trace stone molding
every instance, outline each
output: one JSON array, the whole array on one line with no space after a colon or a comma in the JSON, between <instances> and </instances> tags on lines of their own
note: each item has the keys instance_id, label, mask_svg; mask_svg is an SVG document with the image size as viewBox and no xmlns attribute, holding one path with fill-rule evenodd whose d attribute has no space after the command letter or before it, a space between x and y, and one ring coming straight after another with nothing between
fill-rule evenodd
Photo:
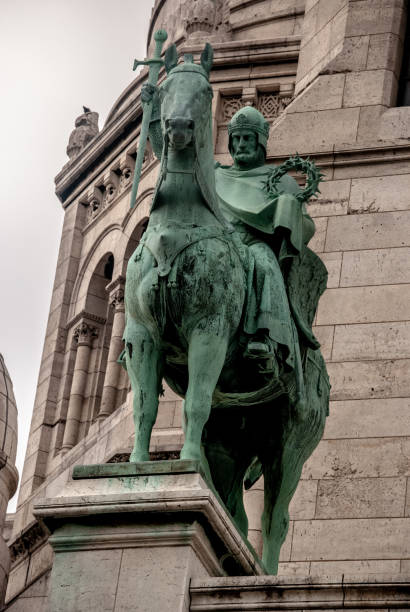
<instances>
[{"instance_id":1,"label":"stone molding","mask_svg":"<svg viewBox=\"0 0 410 612\"><path fill-rule=\"evenodd\" d=\"M149 513L165 518L164 526L177 522L185 522L184 517L189 518L190 524L200 524L208 535L212 533L213 547L217 550L220 563L225 561L235 568L235 575L248 575L263 574L264 570L254 553L233 524L231 519L224 508L210 489L199 472L198 461L173 461L132 464L110 464L79 466L74 479L68 480L59 497L36 499L33 510L34 515L42 520L53 532L60 525L94 515L115 515L126 520L131 515L137 539L147 537L148 541L143 546L154 545L155 534L145 527L140 530L137 525L145 523L144 517ZM64 538L52 536L50 542L56 551L60 540L63 551L68 546L84 546L89 549L89 537L95 535L91 532L84 535L84 542L81 538L71 544ZM102 543L102 547L111 548L109 542L104 543L104 537L101 533L98 537ZM100 468L103 472L101 478L90 475ZM165 530L163 535L167 538L173 538L173 534ZM140 467L145 474L142 479L138 477ZM121 547L127 546L126 539L121 542ZM109 471L109 478L103 475ZM90 476L85 476L88 469ZM181 464L183 472L178 468Z\"/></svg>"},{"instance_id":2,"label":"stone molding","mask_svg":"<svg viewBox=\"0 0 410 612\"><path fill-rule=\"evenodd\" d=\"M100 325L105 325L106 319L102 317L89 313L83 310L76 315L67 323L66 328L67 332L70 329L82 320L86 323L93 324L91 323L96 323Z\"/></svg>"},{"instance_id":3,"label":"stone molding","mask_svg":"<svg viewBox=\"0 0 410 612\"><path fill-rule=\"evenodd\" d=\"M251 22L247 19L233 23L230 26L233 31L238 31L259 25L271 22L280 19L285 19L294 18L305 14L305 2L303 2L298 6L290 9L272 10L265 15L254 17ZM237 10L243 7L238 5Z\"/></svg>"},{"instance_id":4,"label":"stone molding","mask_svg":"<svg viewBox=\"0 0 410 612\"><path fill-rule=\"evenodd\" d=\"M36 548L47 540L49 535L47 530L39 521L35 520L30 523L25 530L14 539L9 545L12 564L17 564L21 559L23 557L32 552L34 548Z\"/></svg>"},{"instance_id":5,"label":"stone molding","mask_svg":"<svg viewBox=\"0 0 410 612\"><path fill-rule=\"evenodd\" d=\"M354 576L336 575L331 577L299 576L230 577L226 578L192 579L190 588L191 602L190 612L228 611L237 612L255 610L296 610L307 609L311 610L382 609L398 608L403 609L410 607L410 576L406 575L383 576L385 575Z\"/></svg>"},{"instance_id":6,"label":"stone molding","mask_svg":"<svg viewBox=\"0 0 410 612\"><path fill-rule=\"evenodd\" d=\"M161 530L157 527L145 528L142 535L135 527L124 533L106 536L89 534L81 536L65 536L53 535L48 539L55 552L67 552L93 549L94 550L104 550L108 548L140 548L164 546L171 547L189 545L193 547L200 560L210 573L214 575L218 573L220 567L210 546L204 530L196 520L192 526L185 526L183 532L168 530Z\"/></svg>"}]
</instances>

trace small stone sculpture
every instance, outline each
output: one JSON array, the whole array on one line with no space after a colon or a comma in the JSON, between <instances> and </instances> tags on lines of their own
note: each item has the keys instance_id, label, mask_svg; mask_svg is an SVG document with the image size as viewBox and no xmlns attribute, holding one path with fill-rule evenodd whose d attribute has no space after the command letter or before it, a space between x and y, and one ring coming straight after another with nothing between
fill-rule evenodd
<instances>
[{"instance_id":1,"label":"small stone sculpture","mask_svg":"<svg viewBox=\"0 0 410 612\"><path fill-rule=\"evenodd\" d=\"M143 104L149 105L151 145L162 161L148 226L128 265L125 290L126 317L125 340L125 360L134 393L135 444L130 461L148 461L151 431L156 419L162 378L184 399L185 441L180 458L200 460L210 482L243 534L247 535L247 519L243 504L243 483L250 487L263 473L265 490L265 506L262 522L264 546L262 559L268 572L276 573L280 549L288 530L288 507L300 477L302 466L321 438L328 408L329 382L319 346L311 328L319 297L326 286L327 272L322 262L307 246L316 228L305 207L304 194L288 174L265 164L269 125L256 109L248 107L237 112L229 124L229 149L235 162L231 168L214 164L211 107L212 91L208 78L212 63L213 50L207 43L198 66L189 54L178 66L175 44L169 47L164 58L168 76L159 88L147 84L142 93ZM320 177L306 161L310 189L306 197L315 191Z\"/></svg>"},{"instance_id":2,"label":"small stone sculpture","mask_svg":"<svg viewBox=\"0 0 410 612\"><path fill-rule=\"evenodd\" d=\"M98 113L92 111L83 105L84 112L75 120L75 128L70 135L69 142L67 149L67 154L70 159L77 157L78 155L85 147L99 132L98 123Z\"/></svg>"}]
</instances>

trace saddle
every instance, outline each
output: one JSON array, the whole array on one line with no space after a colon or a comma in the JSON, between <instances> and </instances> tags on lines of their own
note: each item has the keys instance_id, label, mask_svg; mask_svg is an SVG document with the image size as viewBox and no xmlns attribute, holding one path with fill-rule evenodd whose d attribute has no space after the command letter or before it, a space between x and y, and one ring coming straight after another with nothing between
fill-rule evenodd
<instances>
[{"instance_id":1,"label":"saddle","mask_svg":"<svg viewBox=\"0 0 410 612\"><path fill-rule=\"evenodd\" d=\"M168 224L170 225L156 225L148 228L141 239L140 244L136 251L135 262L140 259L143 247L147 248L155 259L158 267L157 271L159 277L167 277L171 271L172 265L176 257L189 246L204 239L217 238L226 240L230 240L234 230L216 226L208 226L200 227L187 224L184 228L180 225Z\"/></svg>"}]
</instances>

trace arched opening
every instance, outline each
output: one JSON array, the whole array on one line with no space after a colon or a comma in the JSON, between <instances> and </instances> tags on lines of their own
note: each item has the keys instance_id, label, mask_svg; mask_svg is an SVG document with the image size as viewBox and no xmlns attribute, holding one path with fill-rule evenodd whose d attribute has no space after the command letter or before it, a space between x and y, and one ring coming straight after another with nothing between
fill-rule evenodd
<instances>
[{"instance_id":1,"label":"arched opening","mask_svg":"<svg viewBox=\"0 0 410 612\"><path fill-rule=\"evenodd\" d=\"M149 218L145 217L138 223L131 234L125 251L124 260L124 273L125 273L129 258L130 258L137 247L140 241L142 236L146 230L148 224Z\"/></svg>"},{"instance_id":2,"label":"arched opening","mask_svg":"<svg viewBox=\"0 0 410 612\"><path fill-rule=\"evenodd\" d=\"M106 288L112 278L114 266L114 255L109 252L102 257L91 275L87 290L84 308L73 325L71 336L73 358L72 363L72 376L71 387L68 402L67 415L62 444L62 448L65 452L74 446L87 435L90 426L97 416L100 407L108 354L111 339L113 312L109 305L109 296Z\"/></svg>"}]
</instances>

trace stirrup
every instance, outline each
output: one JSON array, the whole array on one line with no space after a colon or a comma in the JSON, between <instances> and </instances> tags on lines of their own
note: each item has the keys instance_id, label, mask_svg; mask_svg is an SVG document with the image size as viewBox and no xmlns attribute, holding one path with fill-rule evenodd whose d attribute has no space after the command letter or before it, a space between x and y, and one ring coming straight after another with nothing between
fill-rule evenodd
<instances>
[{"instance_id":1,"label":"stirrup","mask_svg":"<svg viewBox=\"0 0 410 612\"><path fill-rule=\"evenodd\" d=\"M276 355L272 351L269 343L254 340L250 340L244 353L244 358L257 359L263 359L265 360L273 358Z\"/></svg>"}]
</instances>

